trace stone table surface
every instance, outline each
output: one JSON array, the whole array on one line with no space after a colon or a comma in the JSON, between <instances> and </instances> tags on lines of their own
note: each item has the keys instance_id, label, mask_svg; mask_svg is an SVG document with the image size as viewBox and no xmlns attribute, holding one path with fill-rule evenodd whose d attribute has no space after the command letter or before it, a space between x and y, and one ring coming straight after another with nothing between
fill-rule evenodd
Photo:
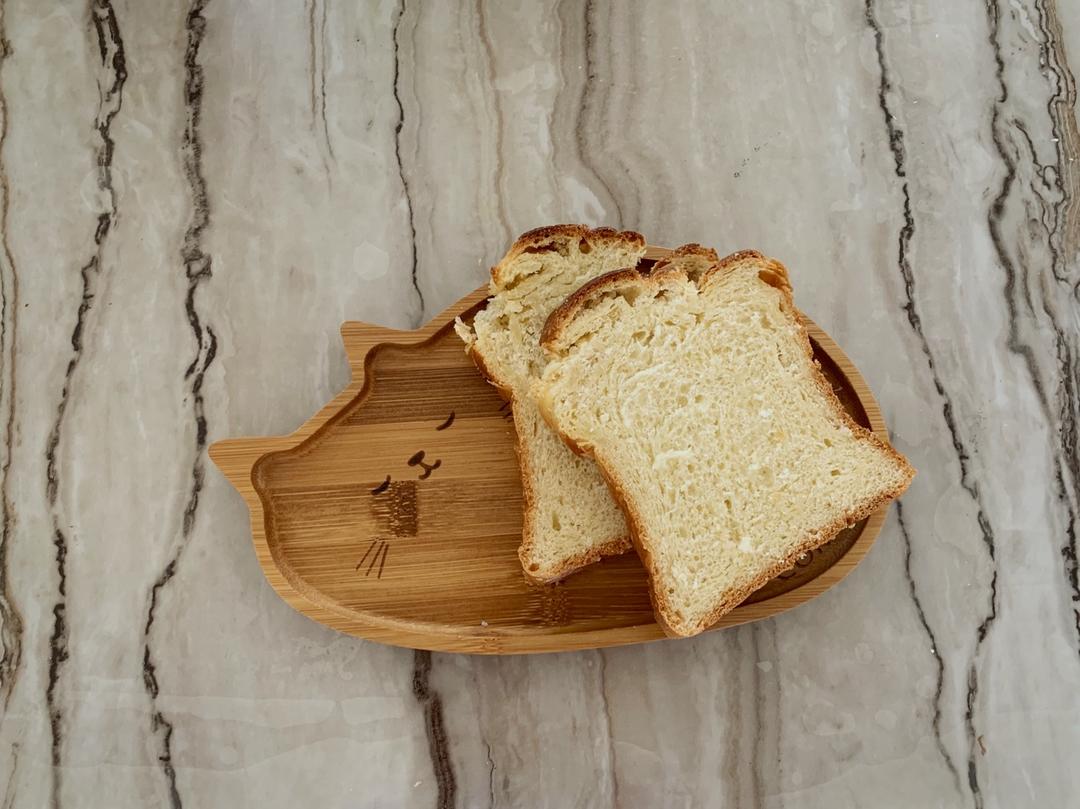
<instances>
[{"instance_id":1,"label":"stone table surface","mask_svg":"<svg viewBox=\"0 0 1080 809\"><path fill-rule=\"evenodd\" d=\"M1064 0L843 0L839 2L346 2L342 0L6 0L0 22L0 446L0 807L1004 807L1080 805L1080 614L1076 528L1080 496L1080 138L1076 112L1080 3ZM597 652L497 659L418 653L341 636L290 610L265 583L252 550L245 504L207 459L207 443L231 435L288 433L348 381L337 326L347 318L413 328L485 281L487 269L520 231L561 220L637 228L655 245L702 241L724 252L753 246L788 263L800 305L844 346L877 394L897 445L920 471L861 568L825 596L781 617L696 638Z\"/></svg>"}]
</instances>

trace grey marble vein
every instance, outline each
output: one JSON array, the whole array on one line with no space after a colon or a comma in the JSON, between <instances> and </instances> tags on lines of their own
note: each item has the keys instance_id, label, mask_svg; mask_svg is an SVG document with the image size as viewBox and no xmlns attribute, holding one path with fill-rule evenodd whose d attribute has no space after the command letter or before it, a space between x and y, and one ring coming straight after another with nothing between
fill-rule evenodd
<instances>
[{"instance_id":1,"label":"grey marble vein","mask_svg":"<svg viewBox=\"0 0 1080 809\"><path fill-rule=\"evenodd\" d=\"M200 132L204 78L199 56L206 29L205 0L193 0L187 11L185 22L186 44L183 60L183 103L185 123L180 148L183 171L191 198L191 214L183 239L180 254L186 286L183 308L196 348L193 358L183 374L187 387L185 400L190 400L195 433L191 454L190 479L177 538L167 561L151 586L143 633L143 679L150 704L150 729L155 738L170 807L180 809L182 803L173 756L174 724L161 709L159 703L160 692L155 655L151 645L159 600L176 575L182 556L190 541L199 513L200 497L204 486L208 427L203 389L205 377L217 354L218 342L212 326L206 322L198 304L198 292L212 274L212 260L203 247L204 233L210 224L210 208L202 163L202 138Z\"/></svg>"},{"instance_id":2,"label":"grey marble vein","mask_svg":"<svg viewBox=\"0 0 1080 809\"><path fill-rule=\"evenodd\" d=\"M873 32L877 57L881 76L878 100L883 115L896 176L901 182L902 200L902 226L898 234L897 262L905 290L904 312L920 343L934 387L942 403L942 413L959 466L961 486L973 502L976 520L992 567L988 590L988 605L976 629L976 638L968 671L968 683L964 718L968 740L967 773L968 786L976 806L982 806L983 802L977 771L977 736L975 712L979 685L978 655L997 614L997 576L994 530L985 508L980 484L970 472L971 453L960 433L953 400L937 370L933 352L924 333L916 302L916 281L909 257L916 229L907 174L905 135L890 107L890 96L893 92L893 82L886 62L883 31L876 17L873 2L866 0L866 19ZM935 734L940 745L940 715L939 698L935 696ZM943 750L944 758L951 772L955 774L956 768L950 756ZM917 604L921 622L926 623L925 614ZM996 44L995 31L992 27L990 41ZM1006 186L1011 180L1010 173L1005 180ZM927 625L928 634L933 634Z\"/></svg>"},{"instance_id":3,"label":"grey marble vein","mask_svg":"<svg viewBox=\"0 0 1080 809\"><path fill-rule=\"evenodd\" d=\"M96 0L88 10L98 55L98 104L93 123L98 141L95 148L96 186L104 200L103 210L96 214L91 254L76 271L80 281L80 294L70 337L71 348L63 377L54 419L45 448L46 471L45 491L50 513L57 580L56 596L52 606L52 629L49 637L48 676L44 699L48 715L51 743L51 806L62 806L66 717L58 693L69 657L68 590L68 552L73 541L65 508L60 501L60 460L65 455L61 443L72 392L80 380L76 375L82 362L94 307L101 290L107 244L119 216L113 180L114 142L111 129L114 120L121 110L127 73L123 42L114 10L109 0Z\"/></svg>"},{"instance_id":4,"label":"grey marble vein","mask_svg":"<svg viewBox=\"0 0 1080 809\"><path fill-rule=\"evenodd\" d=\"M191 0L186 3L5 1L0 12L0 806L688 807L1000 807L1071 804L1080 789L1068 752L1080 748L1080 566L1080 125L1077 115L1080 4L1057 1L772 3L545 0L535 3ZM338 325L348 319L415 328L477 286L517 232L559 220L638 228L658 245L700 240L724 251L754 246L788 263L800 305L838 340L872 385L896 441L920 472L860 569L824 597L768 621L680 642L542 657L484 658L415 653L341 636L291 611L268 587L252 554L245 506L205 457L207 444L224 436L293 430L347 381Z\"/></svg>"},{"instance_id":5,"label":"grey marble vein","mask_svg":"<svg viewBox=\"0 0 1080 809\"><path fill-rule=\"evenodd\" d=\"M17 356L13 345L17 333L19 308L18 277L9 245L7 224L10 198L10 187L5 166L2 162L8 127L7 101L0 83L0 107L3 117L0 127L0 244L2 255L0 270L0 358L3 371L0 388L4 427L3 460L0 466L0 586L0 695L0 701L6 711L22 656L22 617L11 593L8 553L16 519L15 504L11 496L10 477L15 430L16 366ZM2 16L0 16L0 71L10 52Z\"/></svg>"},{"instance_id":6,"label":"grey marble vein","mask_svg":"<svg viewBox=\"0 0 1080 809\"><path fill-rule=\"evenodd\" d=\"M407 214L411 246L411 280L417 296L420 313L424 313L425 305L417 274L417 246L415 218L412 200L401 153L401 132L405 122L405 114L400 95L399 87L401 76L400 41L399 36L403 18L405 14L405 0L401 0L394 25L392 38L393 42L394 66L392 92L398 111L398 117L394 130L394 151ZM422 325L422 320L413 325L417 326Z\"/></svg>"},{"instance_id":7,"label":"grey marble vein","mask_svg":"<svg viewBox=\"0 0 1080 809\"><path fill-rule=\"evenodd\" d=\"M431 687L430 678L432 663L432 652L418 650L414 651L413 694L423 711L430 758L433 766L437 792L435 805L440 809L448 809L457 803L456 781L449 753L449 740L446 732L440 695Z\"/></svg>"}]
</instances>

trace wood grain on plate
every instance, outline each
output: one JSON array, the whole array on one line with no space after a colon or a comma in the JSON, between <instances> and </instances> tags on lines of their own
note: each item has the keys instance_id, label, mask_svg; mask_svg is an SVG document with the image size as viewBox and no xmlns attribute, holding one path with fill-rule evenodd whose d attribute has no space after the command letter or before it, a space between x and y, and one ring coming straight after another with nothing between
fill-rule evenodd
<instances>
[{"instance_id":1,"label":"wood grain on plate","mask_svg":"<svg viewBox=\"0 0 1080 809\"><path fill-rule=\"evenodd\" d=\"M514 430L507 405L477 372L452 328L454 317L471 318L487 297L483 288L462 299L418 331L403 332L350 321L341 330L353 374L349 386L291 436L230 439L213 444L209 454L249 504L255 553L269 582L288 603L311 618L343 632L394 645L435 650L499 654L559 651L635 643L664 637L652 616L644 572L634 553L600 562L554 586L531 585L523 576L517 554L521 534L522 500ZM729 613L717 626L728 626L770 616L816 597L845 576L864 556L884 522L885 507L808 556ZM806 320L816 356L843 404L858 422L887 438L879 408L858 371L826 333ZM669 251L650 247L649 258L657 259Z\"/></svg>"}]
</instances>

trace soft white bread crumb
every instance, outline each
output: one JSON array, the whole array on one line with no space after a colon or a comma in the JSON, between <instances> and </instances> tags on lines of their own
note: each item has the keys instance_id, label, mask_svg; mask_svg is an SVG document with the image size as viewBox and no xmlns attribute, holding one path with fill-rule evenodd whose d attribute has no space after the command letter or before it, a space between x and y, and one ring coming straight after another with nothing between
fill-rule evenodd
<instances>
[{"instance_id":1,"label":"soft white bread crumb","mask_svg":"<svg viewBox=\"0 0 1080 809\"><path fill-rule=\"evenodd\" d=\"M646 250L643 237L635 233L568 225L540 229L523 235L492 271L491 300L474 318L471 327L459 321L455 326L479 368L512 403L525 501L523 538L519 553L526 576L537 582L554 581L606 555L625 552L631 547L624 517L612 498L594 463L571 452L542 419L529 389L546 361L538 341L548 314L585 282L613 270L636 266Z\"/></svg>"},{"instance_id":2,"label":"soft white bread crumb","mask_svg":"<svg viewBox=\"0 0 1080 809\"><path fill-rule=\"evenodd\" d=\"M594 457L626 512L637 548L648 571L657 619L671 635L693 635L705 629L800 556L903 492L914 473L903 456L847 417L813 359L809 341L796 311L783 265L747 251L690 272L676 262L658 264L650 276L633 271L616 272L588 284L551 315L542 339L550 359L534 389L544 416L572 446Z\"/></svg>"}]
</instances>

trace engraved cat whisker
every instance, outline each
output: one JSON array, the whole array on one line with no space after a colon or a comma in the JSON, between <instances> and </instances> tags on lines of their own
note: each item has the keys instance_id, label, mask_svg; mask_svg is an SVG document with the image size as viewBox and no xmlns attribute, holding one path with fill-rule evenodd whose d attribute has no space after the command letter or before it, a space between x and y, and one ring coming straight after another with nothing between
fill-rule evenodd
<instances>
[{"instance_id":1,"label":"engraved cat whisker","mask_svg":"<svg viewBox=\"0 0 1080 809\"><path fill-rule=\"evenodd\" d=\"M389 548L389 544L384 542L382 549L382 557L379 566L377 577L379 579L381 579L386 560L388 553Z\"/></svg>"},{"instance_id":2,"label":"engraved cat whisker","mask_svg":"<svg viewBox=\"0 0 1080 809\"><path fill-rule=\"evenodd\" d=\"M365 577L371 576L370 575L380 554L386 546L385 540L381 540L382 543L371 560L365 573Z\"/></svg>"},{"instance_id":3,"label":"engraved cat whisker","mask_svg":"<svg viewBox=\"0 0 1080 809\"><path fill-rule=\"evenodd\" d=\"M380 540L377 538L372 541L364 555L354 568L354 570L358 571L371 552L371 551Z\"/></svg>"}]
</instances>

